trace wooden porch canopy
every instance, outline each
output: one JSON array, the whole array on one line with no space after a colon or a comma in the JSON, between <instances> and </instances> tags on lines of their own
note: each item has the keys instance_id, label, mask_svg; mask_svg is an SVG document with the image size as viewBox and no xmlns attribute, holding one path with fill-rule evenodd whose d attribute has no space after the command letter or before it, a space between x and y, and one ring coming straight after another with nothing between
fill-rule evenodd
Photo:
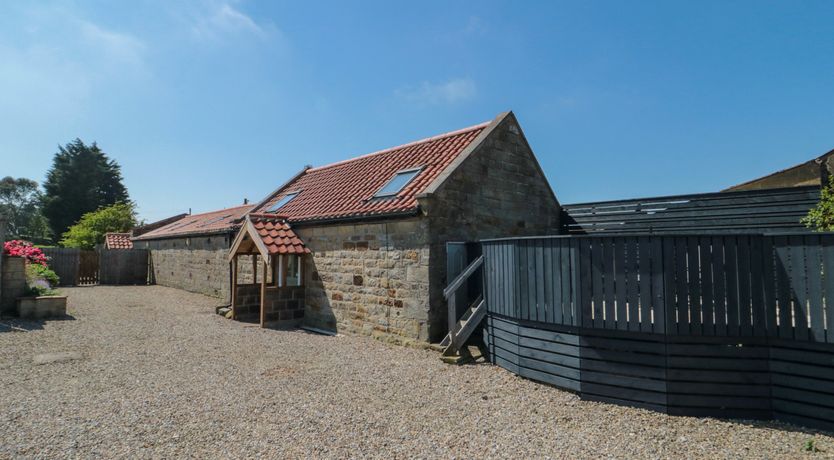
<instances>
[{"instance_id":1,"label":"wooden porch canopy","mask_svg":"<svg viewBox=\"0 0 834 460\"><path fill-rule=\"evenodd\" d=\"M261 267L262 273L260 287L260 324L264 326L264 303L266 290L269 283L267 278L268 268L273 265L273 260L282 255L293 255L302 256L311 252L294 232L284 216L273 214L253 214L244 217L244 221L229 250L228 258L231 268L232 277L231 290L231 304L233 318L237 318L236 306L238 281L238 255L261 256ZM257 283L258 263L253 256L253 280Z\"/></svg>"}]
</instances>

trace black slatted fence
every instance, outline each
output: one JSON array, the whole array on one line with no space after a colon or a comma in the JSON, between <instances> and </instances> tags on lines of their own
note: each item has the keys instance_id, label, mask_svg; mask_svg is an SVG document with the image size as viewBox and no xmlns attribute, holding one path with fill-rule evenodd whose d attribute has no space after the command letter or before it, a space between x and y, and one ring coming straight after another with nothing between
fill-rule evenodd
<instances>
[{"instance_id":1,"label":"black slatted fence","mask_svg":"<svg viewBox=\"0 0 834 460\"><path fill-rule=\"evenodd\" d=\"M631 404L677 414L767 418L773 417L834 429L834 306L834 238L834 234L803 234L660 235L521 238L484 241L484 290L489 312L485 334L494 362L522 375L577 391L585 398Z\"/></svg>"},{"instance_id":2,"label":"black slatted fence","mask_svg":"<svg viewBox=\"0 0 834 460\"><path fill-rule=\"evenodd\" d=\"M777 189L670 196L564 205L562 219L564 233L577 235L590 234L672 234L800 232L810 232L799 222L819 200L820 192L818 185Z\"/></svg>"}]
</instances>

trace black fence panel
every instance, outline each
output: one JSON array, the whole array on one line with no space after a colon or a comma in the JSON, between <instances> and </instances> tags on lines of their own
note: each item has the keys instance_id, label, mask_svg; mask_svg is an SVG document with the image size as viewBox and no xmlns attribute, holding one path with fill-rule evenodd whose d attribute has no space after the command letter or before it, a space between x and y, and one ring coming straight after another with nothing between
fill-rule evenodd
<instances>
[{"instance_id":1,"label":"black fence panel","mask_svg":"<svg viewBox=\"0 0 834 460\"><path fill-rule=\"evenodd\" d=\"M744 234L715 235L593 236L521 238L483 241L485 295L489 312L484 334L493 362L521 375L579 392L583 398L635 405L674 414L756 418L777 418L834 430L834 312L829 306L834 304L834 233L780 235Z\"/></svg>"},{"instance_id":2,"label":"black fence panel","mask_svg":"<svg viewBox=\"0 0 834 460\"><path fill-rule=\"evenodd\" d=\"M149 276L149 251L146 249L122 249L118 250L103 250L99 251L99 283L106 285L143 285L148 284Z\"/></svg>"},{"instance_id":3,"label":"black fence panel","mask_svg":"<svg viewBox=\"0 0 834 460\"><path fill-rule=\"evenodd\" d=\"M565 234L671 234L802 232L811 232L798 222L819 200L820 192L819 185L776 189L684 195L564 205L562 220Z\"/></svg>"}]
</instances>

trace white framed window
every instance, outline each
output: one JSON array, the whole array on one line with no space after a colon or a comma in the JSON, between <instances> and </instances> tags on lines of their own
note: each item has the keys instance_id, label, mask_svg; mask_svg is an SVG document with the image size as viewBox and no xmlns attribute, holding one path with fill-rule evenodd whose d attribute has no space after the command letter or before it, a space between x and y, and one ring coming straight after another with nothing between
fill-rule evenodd
<instances>
[{"instance_id":1,"label":"white framed window","mask_svg":"<svg viewBox=\"0 0 834 460\"><path fill-rule=\"evenodd\" d=\"M301 260L300 256L294 254L290 254L285 256L287 261L286 266L286 278L285 276L287 286L301 286Z\"/></svg>"},{"instance_id":2,"label":"white framed window","mask_svg":"<svg viewBox=\"0 0 834 460\"><path fill-rule=\"evenodd\" d=\"M283 197L276 202L269 208L268 208L267 212L274 213L279 209L284 206L297 196L301 191L296 191L288 193Z\"/></svg>"},{"instance_id":3,"label":"white framed window","mask_svg":"<svg viewBox=\"0 0 834 460\"><path fill-rule=\"evenodd\" d=\"M422 171L423 167L418 167L397 171L391 179L381 188L375 193L374 198L389 197L397 195L401 191Z\"/></svg>"},{"instance_id":4,"label":"white framed window","mask_svg":"<svg viewBox=\"0 0 834 460\"><path fill-rule=\"evenodd\" d=\"M274 287L286 287L301 286L303 281L302 278L302 257L296 254L282 254L273 256L272 279Z\"/></svg>"}]
</instances>

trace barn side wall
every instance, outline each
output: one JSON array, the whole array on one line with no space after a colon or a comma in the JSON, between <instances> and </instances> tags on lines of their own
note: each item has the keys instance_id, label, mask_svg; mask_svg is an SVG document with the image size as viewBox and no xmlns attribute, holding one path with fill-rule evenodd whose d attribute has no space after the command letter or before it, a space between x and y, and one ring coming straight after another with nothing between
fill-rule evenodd
<instances>
[{"instance_id":1,"label":"barn side wall","mask_svg":"<svg viewBox=\"0 0 834 460\"><path fill-rule=\"evenodd\" d=\"M384 341L395 343L428 342L429 294L429 254L427 221L420 216L400 219L365 223L330 224L317 226L298 225L293 228L313 253L306 258L304 269L306 289L304 324L324 329L372 336Z\"/></svg>"},{"instance_id":2,"label":"barn side wall","mask_svg":"<svg viewBox=\"0 0 834 460\"><path fill-rule=\"evenodd\" d=\"M228 259L228 251L233 237L231 233L140 241L133 242L136 248L146 248L150 250L153 275L156 284L185 290L219 298L225 302L230 302L230 269ZM246 263L246 257L241 257L239 266L241 282L245 282L247 276L251 278L252 263Z\"/></svg>"},{"instance_id":3,"label":"barn side wall","mask_svg":"<svg viewBox=\"0 0 834 460\"><path fill-rule=\"evenodd\" d=\"M492 132L473 153L458 166L434 193L419 200L428 215L431 252L431 259L429 265L431 293L430 341L440 341L447 332L447 306L442 294L444 287L448 284L445 243L452 241L475 241L488 238L557 234L560 230L560 207L515 117L511 113Z\"/></svg>"}]
</instances>

